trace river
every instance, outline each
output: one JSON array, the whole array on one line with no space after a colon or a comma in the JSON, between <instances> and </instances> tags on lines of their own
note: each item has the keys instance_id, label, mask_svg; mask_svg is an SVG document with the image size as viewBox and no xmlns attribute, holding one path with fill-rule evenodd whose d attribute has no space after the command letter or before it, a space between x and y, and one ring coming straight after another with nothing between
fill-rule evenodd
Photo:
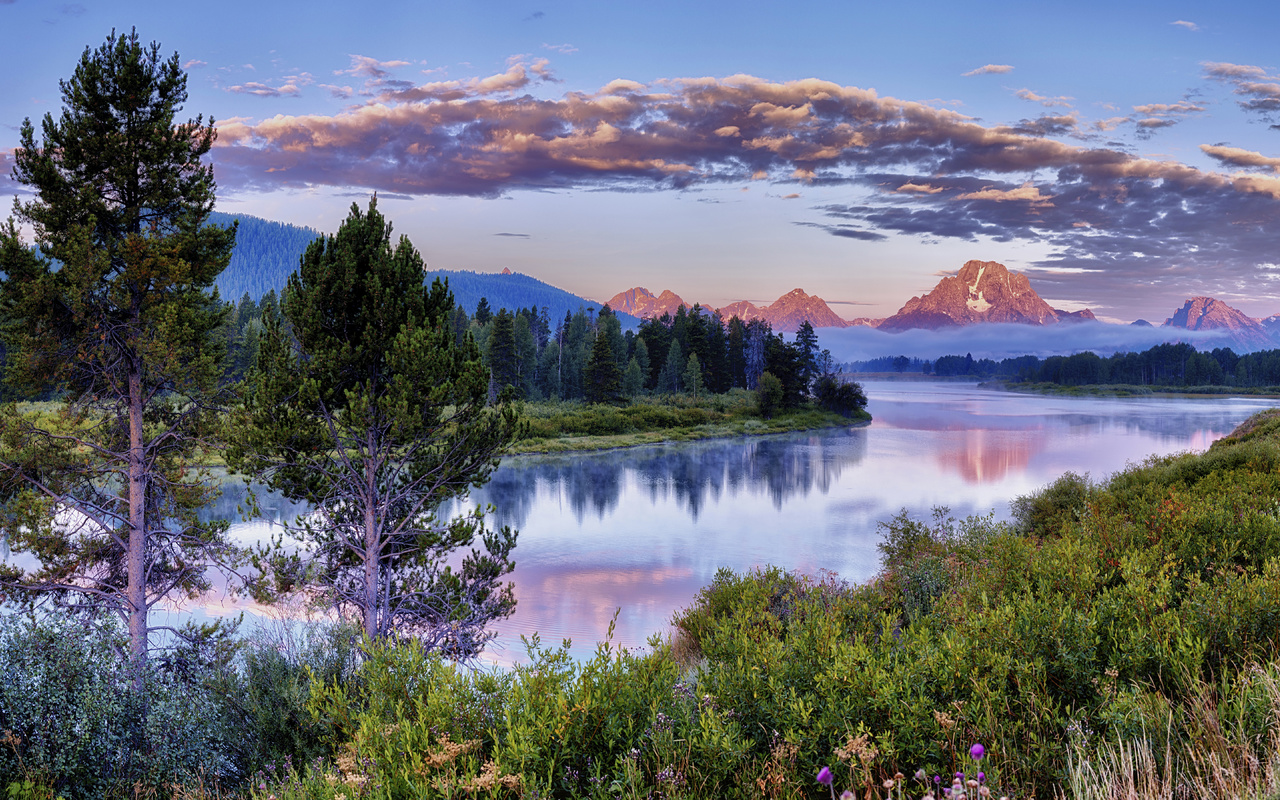
<instances>
[{"instance_id":1,"label":"river","mask_svg":"<svg viewBox=\"0 0 1280 800\"><path fill-rule=\"evenodd\" d=\"M827 569L852 582L870 579L878 569L879 524L903 509L920 517L943 505L956 517L988 513L1007 519L1010 499L1034 491L1069 470L1099 479L1153 455L1204 449L1253 413L1276 404L1272 399L1063 398L995 392L967 384L919 382L866 382L872 422L869 426L765 437L748 437L636 448L602 453L508 458L468 503L494 506L493 522L520 530L513 578L518 604L515 614L495 627L498 634L486 657L499 665L523 658L520 635L538 632L545 645L571 639L574 656L589 656L617 613L614 643L643 648L650 636L666 634L673 613L688 604L722 566L738 571L771 564L812 574ZM242 541L261 540L270 532L266 521L233 523L233 536ZM263 513L267 520L292 518L299 507L268 497ZM246 606L212 600L194 613L200 618ZM217 512L232 518L238 498L230 491Z\"/></svg>"}]
</instances>

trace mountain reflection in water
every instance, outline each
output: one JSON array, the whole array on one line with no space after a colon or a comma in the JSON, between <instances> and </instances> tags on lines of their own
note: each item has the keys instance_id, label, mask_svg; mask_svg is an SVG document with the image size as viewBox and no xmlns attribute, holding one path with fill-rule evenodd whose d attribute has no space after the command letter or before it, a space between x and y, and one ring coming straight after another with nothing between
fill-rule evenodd
<instances>
[{"instance_id":1,"label":"mountain reflection in water","mask_svg":"<svg viewBox=\"0 0 1280 800\"><path fill-rule=\"evenodd\" d=\"M947 383L867 383L873 422L869 427L664 445L590 454L506 458L487 485L468 498L466 506L493 504L492 524L514 526L520 532L513 578L519 605L513 617L496 626L499 637L488 657L501 664L522 658L521 636L539 632L545 644L572 637L575 657L587 657L606 632L616 609L620 609L614 642L640 648L652 634L666 634L673 612L688 605L722 566L739 572L769 564L813 574L826 568L851 581L867 580L878 568L879 525L904 508L918 517L944 505L957 517L988 512L1006 518L1010 499L1036 490L1068 470L1100 478L1151 455L1203 448L1273 401L1248 399L1061 398L1010 394ZM271 533L266 522L234 523L232 532L242 541L261 541ZM277 497L265 502L277 520L304 510ZM227 492L221 511L234 520L235 491Z\"/></svg>"}]
</instances>

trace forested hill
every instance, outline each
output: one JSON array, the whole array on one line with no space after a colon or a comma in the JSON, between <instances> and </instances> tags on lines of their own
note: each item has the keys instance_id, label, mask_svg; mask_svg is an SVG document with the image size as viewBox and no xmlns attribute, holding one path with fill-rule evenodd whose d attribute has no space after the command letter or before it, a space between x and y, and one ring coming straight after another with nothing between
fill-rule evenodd
<instances>
[{"instance_id":1,"label":"forested hill","mask_svg":"<svg viewBox=\"0 0 1280 800\"><path fill-rule=\"evenodd\" d=\"M221 226L229 226L234 220L239 222L235 246L230 264L218 278L216 284L222 299L237 303L246 293L256 302L269 291L274 290L279 293L285 285L288 275L297 270L301 256L311 242L323 235L316 230L268 220L249 215L212 212L209 222Z\"/></svg>"},{"instance_id":2,"label":"forested hill","mask_svg":"<svg viewBox=\"0 0 1280 800\"><path fill-rule=\"evenodd\" d=\"M545 306L553 326L567 314L576 313L580 308L600 310L602 303L588 300L521 273L480 273L472 271L432 270L425 275L428 281L438 277L447 279L457 304L473 315L481 298L486 298L490 309L495 312L503 308L514 311L528 306L540 311ZM630 314L616 313L624 331L638 327L639 320Z\"/></svg>"},{"instance_id":3,"label":"forested hill","mask_svg":"<svg viewBox=\"0 0 1280 800\"><path fill-rule=\"evenodd\" d=\"M310 243L324 234L313 229L268 220L250 215L212 212L209 222L225 227L238 220L239 224L234 251L229 267L218 277L216 284L222 299L237 303L246 293L257 303L269 290L282 291L289 275L298 268L300 258ZM513 310L530 307L540 310L546 306L550 320L560 320L582 308L601 308L601 303L585 299L521 273L479 273L471 271L432 270L424 276L429 281L438 276L448 280L456 302L470 314L474 313L480 299L484 296L493 312L505 308ZM640 321L631 315L619 313L618 318L624 330L635 329Z\"/></svg>"}]
</instances>

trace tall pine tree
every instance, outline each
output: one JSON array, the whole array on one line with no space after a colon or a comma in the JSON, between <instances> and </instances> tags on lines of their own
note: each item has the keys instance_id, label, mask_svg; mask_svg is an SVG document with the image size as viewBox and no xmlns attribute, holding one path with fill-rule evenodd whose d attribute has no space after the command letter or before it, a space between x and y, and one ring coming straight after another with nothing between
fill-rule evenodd
<instances>
[{"instance_id":1,"label":"tall pine tree","mask_svg":"<svg viewBox=\"0 0 1280 800\"><path fill-rule=\"evenodd\" d=\"M85 50L71 78L61 83L62 116L44 116L39 142L30 119L22 124L13 175L34 191L34 199L16 205L17 217L34 228L38 254L24 246L13 218L0 235L0 316L9 357L6 379L27 396L54 389L65 401L55 419L28 419L9 406L0 422L0 489L5 499L3 524L11 549L30 555L36 565L28 570L6 564L0 577L4 592L84 612L112 611L127 623L130 659L139 666L148 658L150 609L162 600L207 589L206 566L231 556L223 524L200 521L196 513L217 491L193 464L201 447L209 447L225 353L224 307L210 287L229 261L236 230L205 225L214 204L213 168L201 161L217 137L212 122L177 120L188 93L177 53L162 59L158 45L143 46L135 31Z\"/></svg>"},{"instance_id":2,"label":"tall pine tree","mask_svg":"<svg viewBox=\"0 0 1280 800\"><path fill-rule=\"evenodd\" d=\"M424 287L422 259L405 237L393 246L390 226L377 211L375 200L364 214L356 205L335 235L310 246L282 299L284 320L273 319L264 331L258 365L247 391L244 425L228 454L232 464L248 471L293 500L308 502L316 510L292 530L304 547L267 553L258 562L280 590L305 589L327 599L340 612L355 618L370 637L415 636L423 647L459 657L475 656L487 640L486 625L512 612L515 599L501 577L511 571L516 534L508 529L486 532L479 512L451 520L439 517L439 506L484 483L520 427L514 406L487 407L489 375L472 338L459 345L452 325L453 297L440 281ZM450 555L480 538L486 547L450 564Z\"/></svg>"}]
</instances>

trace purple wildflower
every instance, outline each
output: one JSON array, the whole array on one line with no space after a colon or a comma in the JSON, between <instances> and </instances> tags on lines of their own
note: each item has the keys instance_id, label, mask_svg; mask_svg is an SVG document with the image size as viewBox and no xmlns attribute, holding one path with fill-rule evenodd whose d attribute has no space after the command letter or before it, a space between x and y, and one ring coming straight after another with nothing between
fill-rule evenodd
<instances>
[{"instance_id":1,"label":"purple wildflower","mask_svg":"<svg viewBox=\"0 0 1280 800\"><path fill-rule=\"evenodd\" d=\"M833 783L833 776L830 770L826 765L818 773L816 779L819 783L829 786Z\"/></svg>"},{"instance_id":2,"label":"purple wildflower","mask_svg":"<svg viewBox=\"0 0 1280 800\"><path fill-rule=\"evenodd\" d=\"M984 772L979 772L977 776L977 780L981 783L985 782L985 777L986 777Z\"/></svg>"},{"instance_id":3,"label":"purple wildflower","mask_svg":"<svg viewBox=\"0 0 1280 800\"><path fill-rule=\"evenodd\" d=\"M982 759L985 753L985 749L981 743L974 743L969 752L971 757L976 761Z\"/></svg>"}]
</instances>

